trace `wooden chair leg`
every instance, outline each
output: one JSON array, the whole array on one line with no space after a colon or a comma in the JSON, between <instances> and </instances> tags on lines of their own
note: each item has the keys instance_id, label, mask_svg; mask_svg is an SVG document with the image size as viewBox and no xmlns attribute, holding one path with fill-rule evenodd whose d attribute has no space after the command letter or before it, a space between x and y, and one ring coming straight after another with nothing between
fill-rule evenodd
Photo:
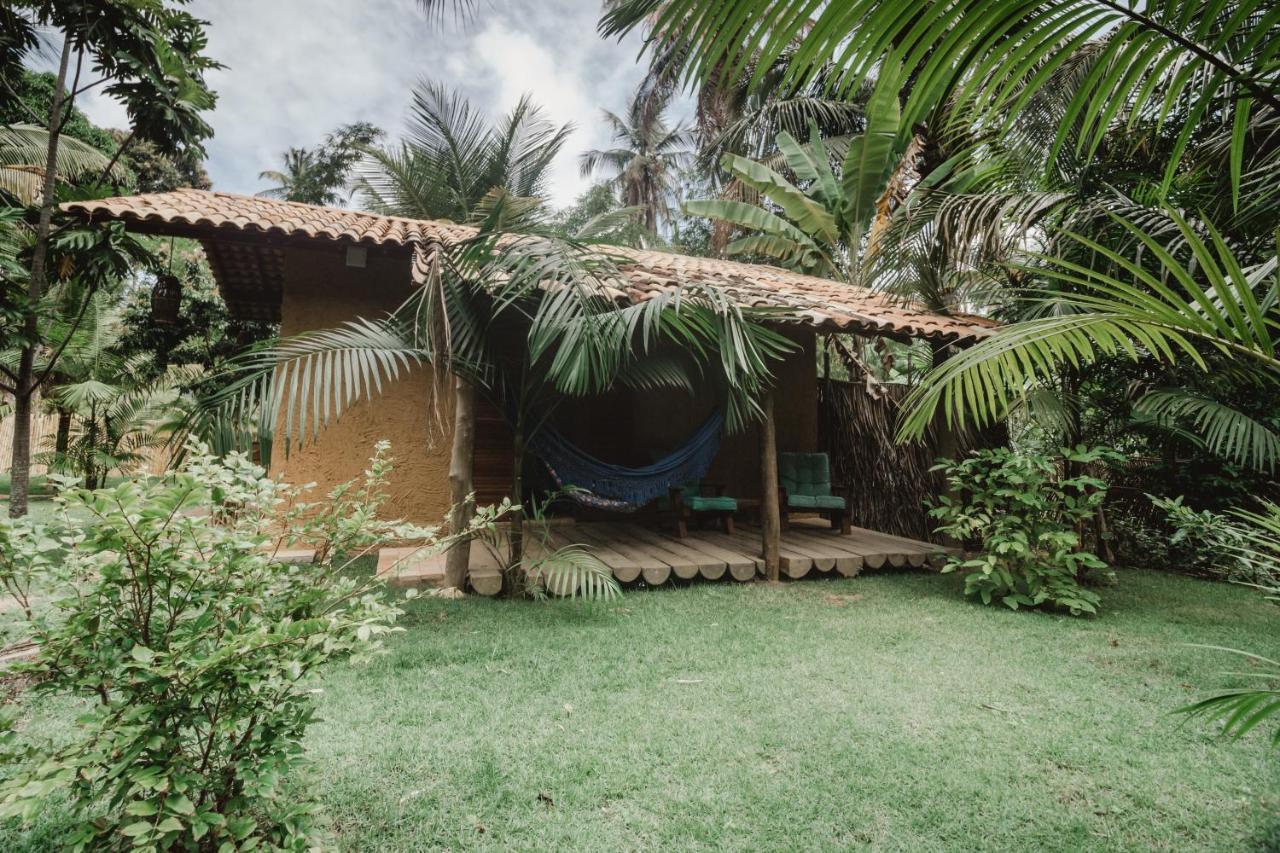
<instances>
[{"instance_id":1,"label":"wooden chair leg","mask_svg":"<svg viewBox=\"0 0 1280 853\"><path fill-rule=\"evenodd\" d=\"M784 505L780 510L780 529L785 531L789 529L790 525L789 520L789 513L787 508Z\"/></svg>"},{"instance_id":2,"label":"wooden chair leg","mask_svg":"<svg viewBox=\"0 0 1280 853\"><path fill-rule=\"evenodd\" d=\"M677 518L677 532L678 538L683 539L688 538L688 530L687 523L684 517L682 516Z\"/></svg>"},{"instance_id":3,"label":"wooden chair leg","mask_svg":"<svg viewBox=\"0 0 1280 853\"><path fill-rule=\"evenodd\" d=\"M851 535L851 511L847 509L840 512L840 524L839 526L841 535Z\"/></svg>"},{"instance_id":4,"label":"wooden chair leg","mask_svg":"<svg viewBox=\"0 0 1280 853\"><path fill-rule=\"evenodd\" d=\"M730 513L723 516L723 524L725 532L731 536L734 532L734 516Z\"/></svg>"}]
</instances>

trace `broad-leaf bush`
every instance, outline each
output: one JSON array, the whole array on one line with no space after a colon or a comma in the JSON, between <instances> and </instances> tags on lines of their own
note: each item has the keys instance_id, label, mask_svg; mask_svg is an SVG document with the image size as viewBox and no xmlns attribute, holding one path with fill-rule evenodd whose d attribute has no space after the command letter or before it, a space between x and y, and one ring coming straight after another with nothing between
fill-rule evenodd
<instances>
[{"instance_id":1,"label":"broad-leaf bush","mask_svg":"<svg viewBox=\"0 0 1280 853\"><path fill-rule=\"evenodd\" d=\"M74 801L78 822L65 842L70 849L306 849L317 841L316 804L282 784L303 769L302 735L314 717L311 675L335 657L374 653L400 613L375 578L349 570L353 561L386 540L422 540L440 546L436 531L376 517L391 464L381 443L364 478L337 488L318 504L306 503L306 489L284 485L240 454L219 460L195 445L183 470L163 478L140 478L95 492L70 486L62 493L65 527L44 530L25 521L0 525L0 579L26 608L32 586L60 589L51 608L27 608L39 656L22 668L38 693L81 696L89 702L72 743L54 745L26 742L7 717L2 735L5 764L16 768L0 786L0 816L31 819L50 795L60 792ZM279 548L315 549L313 563L278 560ZM480 510L475 526L492 525L495 510Z\"/></svg>"},{"instance_id":2,"label":"broad-leaf bush","mask_svg":"<svg viewBox=\"0 0 1280 853\"><path fill-rule=\"evenodd\" d=\"M1270 588L1280 585L1280 575L1276 567L1276 554L1261 544L1270 524L1278 517L1276 504L1263 503L1263 514L1234 512L1227 514L1204 509L1196 510L1186 504L1183 497L1169 498L1147 495L1154 506L1165 514L1173 531L1169 538L1170 544L1180 546L1189 556L1188 561L1190 568L1206 571L1230 581Z\"/></svg>"},{"instance_id":3,"label":"broad-leaf bush","mask_svg":"<svg viewBox=\"0 0 1280 853\"><path fill-rule=\"evenodd\" d=\"M944 471L948 486L947 493L939 498L930 514L941 522L936 532L979 546L975 555L950 557L943 572L965 571L965 594L979 598L987 605L996 600L1011 608L1051 606L1064 609L1075 615L1096 613L1101 597L1082 583L1087 575L1105 573L1109 567L1095 555L1083 549L1078 530L1093 519L1106 496L1106 483L1086 474L1067 476L1063 473L1069 466L1080 470L1116 459L1115 451L1079 447L1063 450L1061 459L1019 453L1006 448L979 450L960 461L945 460L934 469Z\"/></svg>"}]
</instances>

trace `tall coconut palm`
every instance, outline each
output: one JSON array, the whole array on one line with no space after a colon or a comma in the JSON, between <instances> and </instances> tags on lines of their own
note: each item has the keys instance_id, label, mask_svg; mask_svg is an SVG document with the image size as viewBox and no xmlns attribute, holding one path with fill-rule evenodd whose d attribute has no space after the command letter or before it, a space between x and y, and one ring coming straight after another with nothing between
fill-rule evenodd
<instances>
[{"instance_id":1,"label":"tall coconut palm","mask_svg":"<svg viewBox=\"0 0 1280 853\"><path fill-rule=\"evenodd\" d=\"M286 200L298 200L292 197L300 187L304 186L314 165L314 158L312 152L303 148L291 147L282 154L282 168L278 170L265 170L259 173L259 179L272 181L276 185L258 193L259 196Z\"/></svg>"},{"instance_id":2,"label":"tall coconut palm","mask_svg":"<svg viewBox=\"0 0 1280 853\"><path fill-rule=\"evenodd\" d=\"M408 131L398 147L370 149L356 185L367 206L383 213L411 218L470 222L487 220L489 228L519 228L539 217L548 169L573 128L569 125L556 126L544 118L540 109L525 95L499 123L489 126L483 114L464 98L438 84L424 81L413 92ZM454 438L450 470L451 496L454 508L451 528L462 530L471 516L473 426L477 387L486 387L491 377L478 374L471 360L495 364L478 353L463 358L437 357L437 362L454 373ZM468 545L450 552L445 571L452 585L461 586L466 569ZM441 291L459 312L469 292L466 288ZM474 327L481 320L468 315L456 328Z\"/></svg>"},{"instance_id":3,"label":"tall coconut palm","mask_svg":"<svg viewBox=\"0 0 1280 853\"><path fill-rule=\"evenodd\" d=\"M340 127L328 135L322 144L312 149L290 148L283 155L283 170L270 170L260 173L259 178L275 182L276 186L260 192L259 196L320 205L337 205L345 202L350 171L359 160L367 147L383 135L380 129L366 122L354 122Z\"/></svg>"},{"instance_id":4,"label":"tall coconut palm","mask_svg":"<svg viewBox=\"0 0 1280 853\"><path fill-rule=\"evenodd\" d=\"M659 223L670 219L681 172L693 159L693 133L684 125L669 126L663 117L669 105L669 92L640 90L633 95L623 117L607 109L601 113L611 129L616 148L586 151L580 156L581 171L584 177L605 171L625 206L641 208L646 231L656 235Z\"/></svg>"}]
</instances>

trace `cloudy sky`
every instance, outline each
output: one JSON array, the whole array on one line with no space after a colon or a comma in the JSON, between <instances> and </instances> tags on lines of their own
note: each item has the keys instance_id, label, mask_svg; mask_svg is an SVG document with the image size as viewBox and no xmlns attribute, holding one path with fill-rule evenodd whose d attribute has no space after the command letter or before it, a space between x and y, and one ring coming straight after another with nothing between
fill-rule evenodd
<instances>
[{"instance_id":1,"label":"cloudy sky","mask_svg":"<svg viewBox=\"0 0 1280 853\"><path fill-rule=\"evenodd\" d=\"M338 125L366 119L395 135L403 125L411 87L420 79L438 80L458 90L496 116L510 108L524 92L531 92L553 120L574 123L578 129L555 165L551 183L553 204L569 204L588 183L578 176L577 155L583 149L606 146L610 139L598 116L602 106L619 111L644 72L637 62L639 39L605 41L596 34L600 0L479 0L477 21L465 24L430 19L410 0L192 0L190 11L209 21L209 54L228 67L210 76L219 101L210 119L216 135L208 146L208 169L216 189L249 194L265 188L257 173L277 166L282 151L291 146L313 146ZM123 110L107 99L86 97L82 107L101 126L124 126Z\"/></svg>"}]
</instances>

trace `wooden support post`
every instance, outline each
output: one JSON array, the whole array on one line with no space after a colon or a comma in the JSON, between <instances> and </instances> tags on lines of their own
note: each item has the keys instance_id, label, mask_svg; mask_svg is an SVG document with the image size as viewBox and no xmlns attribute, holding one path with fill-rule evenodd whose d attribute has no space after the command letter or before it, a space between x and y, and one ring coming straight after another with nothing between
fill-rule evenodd
<instances>
[{"instance_id":1,"label":"wooden support post","mask_svg":"<svg viewBox=\"0 0 1280 853\"><path fill-rule=\"evenodd\" d=\"M762 553L766 577L771 581L778 581L780 573L780 509L775 421L774 416L774 395L771 388L761 402L765 417L760 425L761 486L761 502L760 509L762 540Z\"/></svg>"},{"instance_id":2,"label":"wooden support post","mask_svg":"<svg viewBox=\"0 0 1280 853\"><path fill-rule=\"evenodd\" d=\"M450 496L451 503L449 532L454 535L467 527L474 513L473 486L473 472L475 429L475 390L471 383L460 376L455 376L455 392L454 397L455 415L449 472ZM470 560L470 540L455 543L446 555L444 586L462 589L467 579Z\"/></svg>"}]
</instances>

